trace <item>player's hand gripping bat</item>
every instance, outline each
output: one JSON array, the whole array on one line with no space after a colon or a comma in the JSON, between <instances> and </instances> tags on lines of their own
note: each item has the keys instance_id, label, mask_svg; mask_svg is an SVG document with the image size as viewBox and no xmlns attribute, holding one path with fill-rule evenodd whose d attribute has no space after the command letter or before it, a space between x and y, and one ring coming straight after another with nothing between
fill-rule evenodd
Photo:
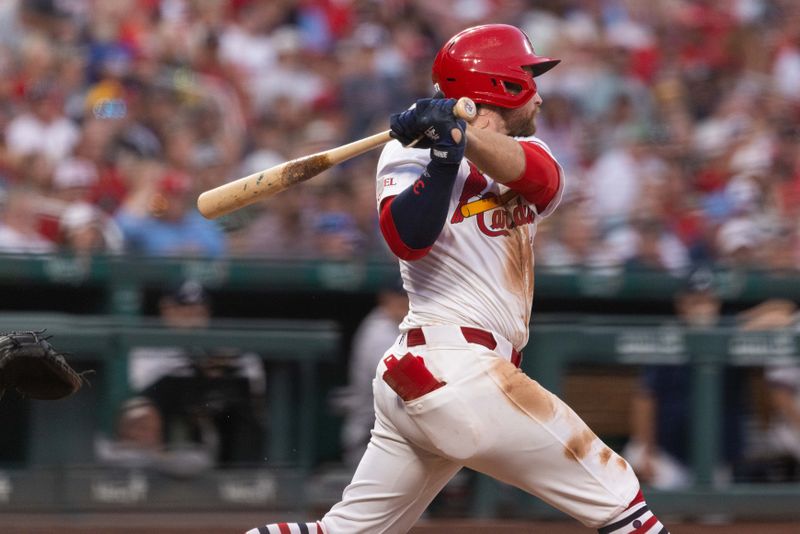
<instances>
[{"instance_id":1,"label":"player's hand gripping bat","mask_svg":"<svg viewBox=\"0 0 800 534\"><path fill-rule=\"evenodd\" d=\"M389 130L383 132L325 151L292 160L222 185L204 192L198 198L197 205L201 214L207 218L213 219L249 205L261 199L267 198L296 184L307 180L338 164L392 141ZM454 115L469 122L476 116L476 107L471 99L464 97L458 100L453 109Z\"/></svg>"}]
</instances>

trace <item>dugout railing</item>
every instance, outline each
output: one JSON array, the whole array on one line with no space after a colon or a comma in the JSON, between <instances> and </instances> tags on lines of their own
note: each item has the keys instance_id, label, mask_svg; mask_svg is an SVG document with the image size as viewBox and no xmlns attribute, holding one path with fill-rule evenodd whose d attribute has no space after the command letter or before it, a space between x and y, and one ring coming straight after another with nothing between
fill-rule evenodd
<instances>
[{"instance_id":1,"label":"dugout railing","mask_svg":"<svg viewBox=\"0 0 800 534\"><path fill-rule=\"evenodd\" d=\"M141 258L118 256L77 257L62 255L24 255L0 254L0 286L5 300L0 304L7 310L17 305L32 309L30 290L41 290L47 297L37 309L57 309L67 304L59 301L80 295L84 305L80 312L122 315L138 315L145 311L143 293L149 289L173 288L181 279L192 278L219 292L221 296L258 292L290 292L301 295L334 292L346 301L351 295L374 292L397 277L397 264L384 258L343 261L312 259L251 259ZM682 278L661 272L631 271L614 268L550 268L536 266L536 306L546 305L552 300L577 308L588 301L603 303L602 313L614 313L623 303L637 303L647 306L668 303L685 282ZM725 301L731 303L758 302L766 298L779 297L800 301L800 272L779 273L766 271L718 269L716 273L717 289Z\"/></svg>"}]
</instances>

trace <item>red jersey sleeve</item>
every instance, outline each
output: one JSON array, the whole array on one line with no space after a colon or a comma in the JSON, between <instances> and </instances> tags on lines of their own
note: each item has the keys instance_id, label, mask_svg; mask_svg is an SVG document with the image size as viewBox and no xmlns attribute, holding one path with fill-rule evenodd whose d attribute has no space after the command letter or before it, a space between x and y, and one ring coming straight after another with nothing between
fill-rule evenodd
<instances>
[{"instance_id":1,"label":"red jersey sleeve","mask_svg":"<svg viewBox=\"0 0 800 534\"><path fill-rule=\"evenodd\" d=\"M539 214L544 211L558 192L560 183L560 173L558 165L553 157L543 148L535 143L522 141L520 143L525 156L525 169L519 178L504 185L521 194L527 201L535 205Z\"/></svg>"}]
</instances>

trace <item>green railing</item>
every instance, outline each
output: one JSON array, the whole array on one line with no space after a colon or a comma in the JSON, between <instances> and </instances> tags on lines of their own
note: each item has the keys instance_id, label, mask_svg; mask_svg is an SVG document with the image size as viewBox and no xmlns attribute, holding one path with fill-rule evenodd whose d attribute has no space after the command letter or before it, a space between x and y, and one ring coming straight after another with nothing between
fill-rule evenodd
<instances>
[{"instance_id":1,"label":"green railing","mask_svg":"<svg viewBox=\"0 0 800 534\"><path fill-rule=\"evenodd\" d=\"M194 278L213 288L236 290L290 291L301 293L331 291L340 293L373 292L397 275L397 263L384 260L367 260L342 262L319 260L274 260L162 258L101 257L87 258L60 256L0 255L0 284L51 285L100 288L105 291L106 307L97 313L136 314L141 311L141 289L148 287L161 288L174 286L181 279ZM626 272L619 269L549 269L537 267L536 298L581 299L600 299L612 301L668 302L682 285L682 279L658 272ZM721 270L717 271L718 286L723 298L728 301L750 301L773 297L780 297L800 300L800 272L786 273Z\"/></svg>"},{"instance_id":2,"label":"green railing","mask_svg":"<svg viewBox=\"0 0 800 534\"><path fill-rule=\"evenodd\" d=\"M348 262L309 260L262 260L230 259L214 260L183 258L81 257L36 255L0 255L0 284L98 288L105 294L105 308L96 312L123 315L136 315L142 311L142 290L148 288L164 289L173 287L188 277L199 281L209 288L239 291L258 290L306 293L324 291L331 291L340 293L374 291L392 280L397 274L397 263L371 260Z\"/></svg>"},{"instance_id":3,"label":"green railing","mask_svg":"<svg viewBox=\"0 0 800 534\"><path fill-rule=\"evenodd\" d=\"M263 512L270 509L295 510L298 517L306 512L309 502L304 496L309 474L301 470L275 467L241 468L209 471L189 477L176 477L158 473L151 470L112 468L87 465L4 470L0 469L0 512L20 513L55 512L147 511L153 512L196 511L227 511L249 509Z\"/></svg>"}]
</instances>

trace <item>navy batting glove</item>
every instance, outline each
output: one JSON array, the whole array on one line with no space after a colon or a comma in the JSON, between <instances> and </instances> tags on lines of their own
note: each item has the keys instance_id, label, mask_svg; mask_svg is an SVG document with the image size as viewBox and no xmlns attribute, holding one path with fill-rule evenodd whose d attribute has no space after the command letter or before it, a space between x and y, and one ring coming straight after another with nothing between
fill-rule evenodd
<instances>
[{"instance_id":1,"label":"navy batting glove","mask_svg":"<svg viewBox=\"0 0 800 534\"><path fill-rule=\"evenodd\" d=\"M447 123L442 123L430 127L424 134L430 139L433 144L430 151L431 160L439 163L451 165L459 165L464 155L466 144L466 137L465 133L466 125L466 121L453 118Z\"/></svg>"},{"instance_id":2,"label":"navy batting glove","mask_svg":"<svg viewBox=\"0 0 800 534\"><path fill-rule=\"evenodd\" d=\"M443 131L450 130L455 119L453 112L454 107L457 101L453 99L439 98L424 98L416 101L414 107L402 113L392 115L390 119L391 135L405 145L409 144L419 139L414 146L418 148L430 148L437 143L437 139Z\"/></svg>"},{"instance_id":3,"label":"navy batting glove","mask_svg":"<svg viewBox=\"0 0 800 534\"><path fill-rule=\"evenodd\" d=\"M414 148L430 148L433 144L426 138L419 139L428 125L421 121L425 112L430 105L431 99L419 99L413 107L401 113L391 115L390 120L391 136L400 141L405 147L419 138Z\"/></svg>"},{"instance_id":4,"label":"navy batting glove","mask_svg":"<svg viewBox=\"0 0 800 534\"><path fill-rule=\"evenodd\" d=\"M457 101L453 99L431 99L425 102L426 105L419 115L421 123L427 125L423 133L432 145L430 153L432 161L447 165L459 164L463 157L466 144L465 136L466 122L454 116L453 110Z\"/></svg>"}]
</instances>

